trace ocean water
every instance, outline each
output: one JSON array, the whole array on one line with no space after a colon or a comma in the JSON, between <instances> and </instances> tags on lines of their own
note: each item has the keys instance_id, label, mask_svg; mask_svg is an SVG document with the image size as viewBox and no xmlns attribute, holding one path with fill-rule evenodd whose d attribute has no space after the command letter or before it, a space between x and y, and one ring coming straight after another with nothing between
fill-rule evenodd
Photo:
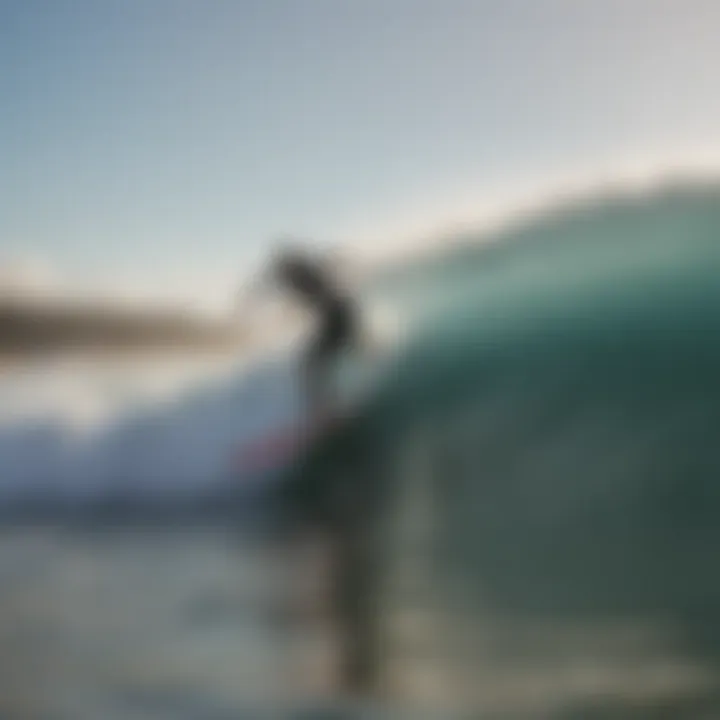
<instances>
[{"instance_id":1,"label":"ocean water","mask_svg":"<svg viewBox=\"0 0 720 720\"><path fill-rule=\"evenodd\" d=\"M648 197L606 198L526 221L483 247L471 243L432 262L407 268L384 289L417 314L413 338L356 426L319 449L302 474L328 478L354 467L359 486L370 486L384 519L367 518L383 536L376 570L367 578L383 614L376 653L379 680L391 675L394 696L416 706L467 711L471 716L586 717L715 717L720 709L720 586L715 568L720 551L720 382L720 189L712 185L663 189Z\"/></svg>"},{"instance_id":2,"label":"ocean water","mask_svg":"<svg viewBox=\"0 0 720 720\"><path fill-rule=\"evenodd\" d=\"M720 382L720 192L715 185L665 189L647 197L607 198L524 221L482 249L471 242L426 265L408 266L377 290L412 316L411 336L356 419L316 450L294 476L299 481L348 476L377 494L375 505L357 505L355 515L373 536L373 571L356 588L373 597L374 685L360 716L510 718L711 718L720 715L720 585L716 568L720 550ZM333 685L335 632L328 614L322 545L303 551L242 532L242 523L205 517L149 526L7 522L0 537L1 718L114 718L317 717L347 709ZM123 484L139 496L172 498L190 488L222 486L228 466L217 461L236 441L286 418L293 399L278 379L291 377L283 364L193 381L143 409L112 415L99 435L81 433L77 465L64 464L50 453L57 439L34 413L31 426L6 423L1 433L5 502L32 481L37 491L94 492Z\"/></svg>"},{"instance_id":3,"label":"ocean water","mask_svg":"<svg viewBox=\"0 0 720 720\"><path fill-rule=\"evenodd\" d=\"M0 376L0 495L7 505L54 501L82 505L118 496L139 503L226 491L232 486L240 488L247 475L235 459L243 445L292 419L297 412L296 387L293 381L292 359L274 355L251 362L230 356L209 359L157 358L111 362L75 356L59 360L41 359L31 365L7 369Z\"/></svg>"},{"instance_id":4,"label":"ocean water","mask_svg":"<svg viewBox=\"0 0 720 720\"><path fill-rule=\"evenodd\" d=\"M232 551L232 539L217 531L125 530L86 532L53 527L3 529L0 541L0 636L0 714L3 718L228 717L233 713L256 712L280 695L282 646L277 644L263 581L270 575L267 559L259 572L257 554Z\"/></svg>"},{"instance_id":5,"label":"ocean water","mask_svg":"<svg viewBox=\"0 0 720 720\"><path fill-rule=\"evenodd\" d=\"M229 526L196 523L190 526L34 526L4 527L0 537L0 718L222 718L305 717L303 711L343 704L332 691L332 632L320 593L322 575L315 572L309 555L294 554L292 566L285 551ZM301 567L306 589L296 578Z\"/></svg>"}]
</instances>

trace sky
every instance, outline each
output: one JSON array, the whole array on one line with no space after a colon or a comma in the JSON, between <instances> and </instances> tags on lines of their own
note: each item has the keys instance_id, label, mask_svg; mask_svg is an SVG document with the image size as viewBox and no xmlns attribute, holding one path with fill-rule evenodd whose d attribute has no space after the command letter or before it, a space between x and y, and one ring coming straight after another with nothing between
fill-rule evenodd
<instances>
[{"instance_id":1,"label":"sky","mask_svg":"<svg viewBox=\"0 0 720 720\"><path fill-rule=\"evenodd\" d=\"M715 163L720 156L720 97L717 74L720 63L720 4L713 0L93 0L0 0L0 274L74 278L74 282L208 299L225 293L243 269L263 255L279 235L291 234L314 242L379 248L479 218L490 206L525 190L539 191L561 177L588 177L639 164L664 172L688 162Z\"/></svg>"}]
</instances>

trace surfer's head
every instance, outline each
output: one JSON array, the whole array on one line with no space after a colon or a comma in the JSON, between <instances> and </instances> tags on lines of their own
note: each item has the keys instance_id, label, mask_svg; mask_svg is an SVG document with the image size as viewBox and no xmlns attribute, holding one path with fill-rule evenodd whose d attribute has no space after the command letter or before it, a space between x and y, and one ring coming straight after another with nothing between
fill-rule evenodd
<instances>
[{"instance_id":1,"label":"surfer's head","mask_svg":"<svg viewBox=\"0 0 720 720\"><path fill-rule=\"evenodd\" d=\"M318 256L311 251L308 243L303 243L296 239L287 237L281 239L276 245L273 251L272 258L272 265L280 272L304 272L321 273L324 264Z\"/></svg>"},{"instance_id":2,"label":"surfer's head","mask_svg":"<svg viewBox=\"0 0 720 720\"><path fill-rule=\"evenodd\" d=\"M327 273L322 262L310 252L308 248L293 240L283 239L274 249L272 260L273 271L281 283L307 298L320 298L326 296L328 289L328 282Z\"/></svg>"}]
</instances>

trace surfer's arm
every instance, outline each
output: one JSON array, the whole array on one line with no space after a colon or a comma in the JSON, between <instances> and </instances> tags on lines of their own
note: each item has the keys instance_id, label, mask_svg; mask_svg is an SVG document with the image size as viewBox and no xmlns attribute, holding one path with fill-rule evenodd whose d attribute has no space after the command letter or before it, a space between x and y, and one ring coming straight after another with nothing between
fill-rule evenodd
<instances>
[{"instance_id":1,"label":"surfer's arm","mask_svg":"<svg viewBox=\"0 0 720 720\"><path fill-rule=\"evenodd\" d=\"M247 307L252 307L252 303L266 301L273 298L278 289L278 281L273 269L264 268L258 271L244 282L240 288L236 296L236 308L241 311Z\"/></svg>"}]
</instances>

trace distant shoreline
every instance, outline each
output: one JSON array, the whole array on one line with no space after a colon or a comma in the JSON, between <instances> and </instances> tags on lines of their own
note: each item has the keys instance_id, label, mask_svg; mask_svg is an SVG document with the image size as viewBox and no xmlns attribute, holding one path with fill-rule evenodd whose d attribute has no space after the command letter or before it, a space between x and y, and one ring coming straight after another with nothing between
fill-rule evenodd
<instances>
[{"instance_id":1,"label":"distant shoreline","mask_svg":"<svg viewBox=\"0 0 720 720\"><path fill-rule=\"evenodd\" d=\"M211 321L178 311L127 311L87 306L83 307L43 306L5 299L0 301L0 366L38 359L49 359L70 354L80 353L84 356L110 357L114 358L131 355L193 353L191 354L223 353L243 347L248 340L239 329L228 322Z\"/></svg>"}]
</instances>

